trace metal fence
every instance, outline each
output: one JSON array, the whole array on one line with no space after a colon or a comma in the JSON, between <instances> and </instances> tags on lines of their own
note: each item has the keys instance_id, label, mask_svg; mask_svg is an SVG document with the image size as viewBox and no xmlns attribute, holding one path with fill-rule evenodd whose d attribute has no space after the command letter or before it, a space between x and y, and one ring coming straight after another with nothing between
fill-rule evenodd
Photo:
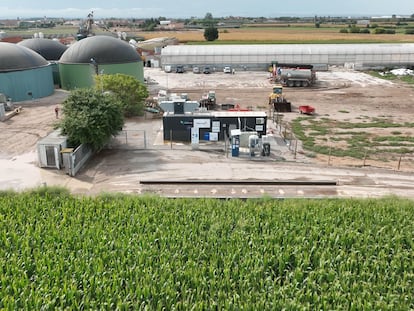
<instances>
[{"instance_id":1,"label":"metal fence","mask_svg":"<svg viewBox=\"0 0 414 311\"><path fill-rule=\"evenodd\" d=\"M147 149L147 143L148 145L146 131L144 130L123 130L115 137L111 140L107 147L111 149L125 149L130 150L143 149Z\"/></svg>"},{"instance_id":2,"label":"metal fence","mask_svg":"<svg viewBox=\"0 0 414 311\"><path fill-rule=\"evenodd\" d=\"M86 145L82 144L80 146L76 148L73 152L69 153L64 153L63 156L63 161L65 169L67 174L73 177L77 174L77 173L83 166L93 155L92 148Z\"/></svg>"}]
</instances>

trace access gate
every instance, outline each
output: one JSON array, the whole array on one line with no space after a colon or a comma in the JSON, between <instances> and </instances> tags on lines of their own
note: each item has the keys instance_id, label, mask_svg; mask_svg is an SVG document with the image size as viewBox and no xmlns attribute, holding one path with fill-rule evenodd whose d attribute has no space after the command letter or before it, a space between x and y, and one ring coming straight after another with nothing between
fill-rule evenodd
<instances>
[{"instance_id":1,"label":"access gate","mask_svg":"<svg viewBox=\"0 0 414 311\"><path fill-rule=\"evenodd\" d=\"M147 149L147 139L145 130L122 130L116 137L112 138L109 144L108 143L108 148L113 149L125 149L130 150L143 149Z\"/></svg>"}]
</instances>

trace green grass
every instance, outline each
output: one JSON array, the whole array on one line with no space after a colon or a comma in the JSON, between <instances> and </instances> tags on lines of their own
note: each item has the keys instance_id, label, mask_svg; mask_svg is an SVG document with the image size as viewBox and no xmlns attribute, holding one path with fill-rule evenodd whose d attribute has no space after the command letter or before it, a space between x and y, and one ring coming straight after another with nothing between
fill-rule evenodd
<instances>
[{"instance_id":1,"label":"green grass","mask_svg":"<svg viewBox=\"0 0 414 311\"><path fill-rule=\"evenodd\" d=\"M410 75L402 76L398 76L394 75L390 72L386 72L372 71L367 72L372 76L386 80L393 81L400 81L404 82L408 84L414 84L414 76Z\"/></svg>"},{"instance_id":2,"label":"green grass","mask_svg":"<svg viewBox=\"0 0 414 311\"><path fill-rule=\"evenodd\" d=\"M350 157L358 159L363 159L368 153L372 158L386 159L394 157L401 154L409 154L414 152L414 138L407 135L402 135L401 130L395 130L391 132L395 136L384 135L380 136L374 131L371 133L367 131L357 131L365 129L375 129L394 128L398 129L405 128L414 128L414 123L407 122L402 124L389 121L387 117L381 118L375 118L362 122L342 122L326 118L316 119L309 117L300 117L292 121L292 130L297 139L301 140L306 151L320 154L331 155L341 157ZM342 147L335 147L340 144ZM388 152L390 155L383 155Z\"/></svg>"},{"instance_id":3,"label":"green grass","mask_svg":"<svg viewBox=\"0 0 414 311\"><path fill-rule=\"evenodd\" d=\"M274 200L267 198L255 200L171 199L109 195L93 198L79 198L56 195L42 195L27 193L0 196L0 309L11 310L74 309L211 310L408 310L414 308L413 292L414 202L394 197L377 200Z\"/></svg>"}]
</instances>

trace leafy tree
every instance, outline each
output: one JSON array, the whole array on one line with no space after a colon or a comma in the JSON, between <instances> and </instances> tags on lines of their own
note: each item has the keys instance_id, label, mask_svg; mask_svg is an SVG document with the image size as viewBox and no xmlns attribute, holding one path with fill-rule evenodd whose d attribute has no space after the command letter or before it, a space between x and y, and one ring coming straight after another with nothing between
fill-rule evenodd
<instances>
[{"instance_id":1,"label":"leafy tree","mask_svg":"<svg viewBox=\"0 0 414 311\"><path fill-rule=\"evenodd\" d=\"M157 19L152 18L148 19L144 20L145 21L138 26L144 30L148 31L152 31L156 28L159 23L159 20Z\"/></svg>"},{"instance_id":2,"label":"leafy tree","mask_svg":"<svg viewBox=\"0 0 414 311\"><path fill-rule=\"evenodd\" d=\"M218 39L219 37L218 29L215 27L211 27L213 26L206 28L204 32L204 38L208 41L214 41Z\"/></svg>"},{"instance_id":3,"label":"leafy tree","mask_svg":"<svg viewBox=\"0 0 414 311\"><path fill-rule=\"evenodd\" d=\"M360 28L354 25L353 25L349 28L349 32L352 33L360 33Z\"/></svg>"},{"instance_id":4,"label":"leafy tree","mask_svg":"<svg viewBox=\"0 0 414 311\"><path fill-rule=\"evenodd\" d=\"M116 135L122 128L124 121L121 105L117 96L110 93L103 93L95 89L78 89L73 91L63 103L63 116L58 125L61 129L63 134L67 136L69 141L76 146L80 144L88 144L95 150L99 150L109 141L110 137Z\"/></svg>"},{"instance_id":5,"label":"leafy tree","mask_svg":"<svg viewBox=\"0 0 414 311\"><path fill-rule=\"evenodd\" d=\"M122 109L125 116L133 116L142 115L146 98L149 96L149 93L146 86L138 80L132 76L123 74L113 74L109 75L95 75L95 87L102 91L109 91L117 95L121 102Z\"/></svg>"},{"instance_id":6,"label":"leafy tree","mask_svg":"<svg viewBox=\"0 0 414 311\"><path fill-rule=\"evenodd\" d=\"M375 29L374 33L377 34L384 34L386 32L384 28L375 28Z\"/></svg>"}]
</instances>

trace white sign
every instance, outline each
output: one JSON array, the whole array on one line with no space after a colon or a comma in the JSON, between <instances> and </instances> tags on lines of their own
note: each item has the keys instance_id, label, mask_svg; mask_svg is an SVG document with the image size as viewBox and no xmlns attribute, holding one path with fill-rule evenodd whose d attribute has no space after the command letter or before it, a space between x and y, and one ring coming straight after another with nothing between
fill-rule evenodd
<instances>
[{"instance_id":1,"label":"white sign","mask_svg":"<svg viewBox=\"0 0 414 311\"><path fill-rule=\"evenodd\" d=\"M209 135L209 140L212 141L218 141L218 133L214 132L210 132Z\"/></svg>"},{"instance_id":2,"label":"white sign","mask_svg":"<svg viewBox=\"0 0 414 311\"><path fill-rule=\"evenodd\" d=\"M212 132L219 133L220 131L220 121L213 121L212 124Z\"/></svg>"},{"instance_id":3,"label":"white sign","mask_svg":"<svg viewBox=\"0 0 414 311\"><path fill-rule=\"evenodd\" d=\"M193 126L196 128L210 128L210 119L194 119Z\"/></svg>"},{"instance_id":4,"label":"white sign","mask_svg":"<svg viewBox=\"0 0 414 311\"><path fill-rule=\"evenodd\" d=\"M191 144L194 145L198 145L199 143L199 130L200 129L192 127L194 128L191 128Z\"/></svg>"},{"instance_id":5,"label":"white sign","mask_svg":"<svg viewBox=\"0 0 414 311\"><path fill-rule=\"evenodd\" d=\"M264 128L263 125L256 125L255 130L258 132L263 131Z\"/></svg>"}]
</instances>

